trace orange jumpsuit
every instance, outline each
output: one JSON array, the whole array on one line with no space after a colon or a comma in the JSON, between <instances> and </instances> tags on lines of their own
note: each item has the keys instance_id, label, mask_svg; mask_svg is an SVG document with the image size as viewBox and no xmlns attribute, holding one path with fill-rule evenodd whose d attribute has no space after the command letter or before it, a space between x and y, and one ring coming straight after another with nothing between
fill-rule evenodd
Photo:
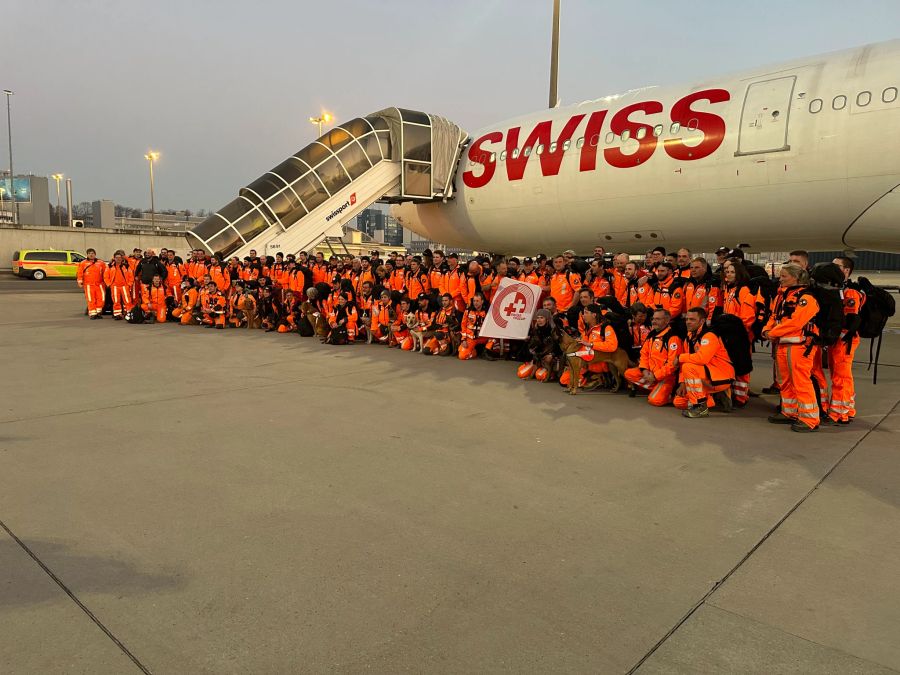
<instances>
[{"instance_id":1,"label":"orange jumpsuit","mask_svg":"<svg viewBox=\"0 0 900 675\"><path fill-rule=\"evenodd\" d=\"M854 354L860 342L859 335L854 335L851 341L847 341L847 329L842 330L841 339L827 350L828 364L831 375L831 389L828 413L832 420L847 422L855 417L855 387L852 372L852 365ZM845 287L841 292L846 326L849 318L854 320L866 298L864 293L851 287Z\"/></svg>"},{"instance_id":2,"label":"orange jumpsuit","mask_svg":"<svg viewBox=\"0 0 900 675\"><path fill-rule=\"evenodd\" d=\"M151 285L142 287L142 299L141 308L145 314L152 314L157 322L162 323L166 321L167 308L166 303L166 290L163 285L157 286Z\"/></svg>"},{"instance_id":3,"label":"orange jumpsuit","mask_svg":"<svg viewBox=\"0 0 900 675\"><path fill-rule=\"evenodd\" d=\"M167 274L164 284L167 294L171 296L175 299L176 303L180 303L181 297L181 293L182 269L177 262L164 262Z\"/></svg>"},{"instance_id":4,"label":"orange jumpsuit","mask_svg":"<svg viewBox=\"0 0 900 675\"><path fill-rule=\"evenodd\" d=\"M406 274L405 281L405 285L407 289L407 293L411 300L415 300L422 293L427 293L430 289L430 285L427 274L422 271L415 273L411 271Z\"/></svg>"},{"instance_id":5,"label":"orange jumpsuit","mask_svg":"<svg viewBox=\"0 0 900 675\"><path fill-rule=\"evenodd\" d=\"M77 283L84 290L89 316L101 315L105 302L105 283L104 279L106 268L106 263L98 259L93 260L85 259L79 263L76 275Z\"/></svg>"},{"instance_id":6,"label":"orange jumpsuit","mask_svg":"<svg viewBox=\"0 0 900 675\"><path fill-rule=\"evenodd\" d=\"M208 309L209 313L203 314L202 323L206 325L213 325L224 328L226 320L227 306L227 300L220 290L213 293L206 293L202 298L202 302L204 309Z\"/></svg>"},{"instance_id":7,"label":"orange jumpsuit","mask_svg":"<svg viewBox=\"0 0 900 675\"><path fill-rule=\"evenodd\" d=\"M460 312L465 311L467 304L466 297L466 275L462 273L458 267L447 273L446 282L446 292L452 296L455 309Z\"/></svg>"},{"instance_id":8,"label":"orange jumpsuit","mask_svg":"<svg viewBox=\"0 0 900 675\"><path fill-rule=\"evenodd\" d=\"M676 277L669 277L667 280L658 282L655 288L651 288L648 307L658 308L666 309L670 314L672 319L679 317L685 309L684 296L681 279Z\"/></svg>"},{"instance_id":9,"label":"orange jumpsuit","mask_svg":"<svg viewBox=\"0 0 900 675\"><path fill-rule=\"evenodd\" d=\"M128 264L124 262L120 265L112 264L107 269L104 276L104 281L111 294L113 302L113 315L118 317L131 310L134 305L133 289L134 285L134 276Z\"/></svg>"},{"instance_id":10,"label":"orange jumpsuit","mask_svg":"<svg viewBox=\"0 0 900 675\"><path fill-rule=\"evenodd\" d=\"M723 287L721 300L724 313L734 315L741 319L747 331L749 342L753 345L753 326L756 316L756 297L746 285L738 287ZM750 383L750 373L736 377L733 386L734 401L744 406L749 399Z\"/></svg>"},{"instance_id":11,"label":"orange jumpsuit","mask_svg":"<svg viewBox=\"0 0 900 675\"><path fill-rule=\"evenodd\" d=\"M581 348L576 353L588 366L587 371L594 373L601 373L608 372L608 367L605 362L593 363L595 351L611 353L618 349L618 340L614 330L610 325L598 324L590 328L590 330L581 334L581 341L590 345ZM571 371L567 368L561 376L559 382L563 386L568 386L571 380ZM579 377L580 383L583 378Z\"/></svg>"},{"instance_id":12,"label":"orange jumpsuit","mask_svg":"<svg viewBox=\"0 0 900 675\"><path fill-rule=\"evenodd\" d=\"M193 313L199 301L199 293L197 289L192 287L181 295L181 305L173 310L173 316L179 319L181 325L189 325L194 323Z\"/></svg>"},{"instance_id":13,"label":"orange jumpsuit","mask_svg":"<svg viewBox=\"0 0 900 675\"><path fill-rule=\"evenodd\" d=\"M570 308L574 299L583 284L578 274L566 271L554 273L550 279L550 295L556 301L557 311L564 312Z\"/></svg>"},{"instance_id":14,"label":"orange jumpsuit","mask_svg":"<svg viewBox=\"0 0 900 675\"><path fill-rule=\"evenodd\" d=\"M688 280L683 287L685 311L698 307L704 308L707 312L708 316L712 317L714 309L719 305L720 288L704 280L698 281Z\"/></svg>"},{"instance_id":15,"label":"orange jumpsuit","mask_svg":"<svg viewBox=\"0 0 900 675\"><path fill-rule=\"evenodd\" d=\"M638 367L626 370L624 376L627 381L649 391L648 402L655 406L665 406L672 402L672 395L676 385L676 374L677 370L676 357L681 355L683 348L681 339L673 334L670 326L659 332L653 331L641 348L640 358ZM643 376L643 370L649 370L657 380L653 385L646 385L640 382Z\"/></svg>"},{"instance_id":16,"label":"orange jumpsuit","mask_svg":"<svg viewBox=\"0 0 900 675\"><path fill-rule=\"evenodd\" d=\"M391 302L388 300L380 300L372 304L371 319L370 325L373 338L383 342L387 342L390 334L389 327L391 323Z\"/></svg>"},{"instance_id":17,"label":"orange jumpsuit","mask_svg":"<svg viewBox=\"0 0 900 675\"><path fill-rule=\"evenodd\" d=\"M621 273L614 269L612 272L612 287L613 295L622 306L627 306L629 291L628 279Z\"/></svg>"},{"instance_id":18,"label":"orange jumpsuit","mask_svg":"<svg viewBox=\"0 0 900 675\"><path fill-rule=\"evenodd\" d=\"M721 340L713 333L701 328L699 332L689 335L686 344L687 349L679 356L679 381L685 385L685 396L675 396L673 402L676 408L683 409L700 403L706 400L708 407L713 407L712 394L730 389L734 375L734 370L725 347Z\"/></svg>"},{"instance_id":19,"label":"orange jumpsuit","mask_svg":"<svg viewBox=\"0 0 900 675\"><path fill-rule=\"evenodd\" d=\"M220 265L215 265L210 267L208 273L220 292L226 292L230 286L230 278L227 270L226 270Z\"/></svg>"},{"instance_id":20,"label":"orange jumpsuit","mask_svg":"<svg viewBox=\"0 0 900 675\"><path fill-rule=\"evenodd\" d=\"M789 288L777 296L775 308L764 329L771 340L776 341L776 380L781 390L781 412L785 416L799 421L811 428L819 426L819 408L814 387L811 380L815 350L811 346L810 324L820 309L814 297L801 293L806 287L798 286Z\"/></svg>"},{"instance_id":21,"label":"orange jumpsuit","mask_svg":"<svg viewBox=\"0 0 900 675\"><path fill-rule=\"evenodd\" d=\"M477 347L478 345L487 343L487 338L478 337L486 314L485 310L467 309L464 314L461 323L461 334L462 340L458 352L458 358L461 360L468 360L474 358L477 354Z\"/></svg>"}]
</instances>

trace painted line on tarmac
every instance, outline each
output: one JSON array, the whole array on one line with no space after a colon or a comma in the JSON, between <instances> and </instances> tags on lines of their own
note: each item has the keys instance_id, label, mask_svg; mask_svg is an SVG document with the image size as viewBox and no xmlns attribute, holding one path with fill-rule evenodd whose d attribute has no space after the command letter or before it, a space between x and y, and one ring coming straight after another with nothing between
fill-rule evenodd
<instances>
[{"instance_id":1,"label":"painted line on tarmac","mask_svg":"<svg viewBox=\"0 0 900 675\"><path fill-rule=\"evenodd\" d=\"M112 633L97 617L65 584L22 540L0 519L0 526L16 543L89 618L145 675L152 675L151 671L129 650L127 646Z\"/></svg>"},{"instance_id":2,"label":"painted line on tarmac","mask_svg":"<svg viewBox=\"0 0 900 675\"><path fill-rule=\"evenodd\" d=\"M838 459L815 484L812 488L795 503L759 540L744 556L695 603L683 617L645 653L638 662L627 671L627 675L632 675L689 619L706 603L709 598L741 568L749 559L781 526L825 481L849 456L853 451L891 415L895 412L900 404L898 400L887 413Z\"/></svg>"}]
</instances>

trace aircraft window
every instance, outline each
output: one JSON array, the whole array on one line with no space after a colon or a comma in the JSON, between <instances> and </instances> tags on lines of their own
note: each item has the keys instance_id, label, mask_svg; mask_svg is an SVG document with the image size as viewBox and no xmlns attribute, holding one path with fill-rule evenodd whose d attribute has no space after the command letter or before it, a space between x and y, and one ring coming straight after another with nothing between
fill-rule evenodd
<instances>
[{"instance_id":1,"label":"aircraft window","mask_svg":"<svg viewBox=\"0 0 900 675\"><path fill-rule=\"evenodd\" d=\"M823 102L822 99L817 98L810 101L809 108L809 113L815 114L821 111L823 106Z\"/></svg>"},{"instance_id":2,"label":"aircraft window","mask_svg":"<svg viewBox=\"0 0 900 675\"><path fill-rule=\"evenodd\" d=\"M496 153L491 153L489 160L490 163L495 163L496 161L497 156Z\"/></svg>"},{"instance_id":3,"label":"aircraft window","mask_svg":"<svg viewBox=\"0 0 900 675\"><path fill-rule=\"evenodd\" d=\"M889 87L884 90L882 94L882 101L885 103L892 103L897 100L898 95L898 91L897 87Z\"/></svg>"},{"instance_id":4,"label":"aircraft window","mask_svg":"<svg viewBox=\"0 0 900 675\"><path fill-rule=\"evenodd\" d=\"M576 146L577 149L581 149L584 145L584 141L585 141L584 137L579 137L581 138L577 139Z\"/></svg>"},{"instance_id":5,"label":"aircraft window","mask_svg":"<svg viewBox=\"0 0 900 675\"><path fill-rule=\"evenodd\" d=\"M511 156L512 159L517 159L519 156L520 152L518 148L516 148L512 151Z\"/></svg>"},{"instance_id":6,"label":"aircraft window","mask_svg":"<svg viewBox=\"0 0 900 675\"><path fill-rule=\"evenodd\" d=\"M544 145L539 143L536 147L535 152L538 156L539 155L543 154L544 150Z\"/></svg>"},{"instance_id":7,"label":"aircraft window","mask_svg":"<svg viewBox=\"0 0 900 675\"><path fill-rule=\"evenodd\" d=\"M552 153L556 152L558 145L556 142L553 142L549 145L548 152L552 154Z\"/></svg>"},{"instance_id":8,"label":"aircraft window","mask_svg":"<svg viewBox=\"0 0 900 675\"><path fill-rule=\"evenodd\" d=\"M845 108L847 101L847 97L843 95L839 95L833 98L832 106L834 110L841 110Z\"/></svg>"},{"instance_id":9,"label":"aircraft window","mask_svg":"<svg viewBox=\"0 0 900 675\"><path fill-rule=\"evenodd\" d=\"M871 101L871 93L867 91L863 91L858 94L856 100L857 106L864 107L868 105Z\"/></svg>"},{"instance_id":10,"label":"aircraft window","mask_svg":"<svg viewBox=\"0 0 900 675\"><path fill-rule=\"evenodd\" d=\"M611 132L607 132L605 140L606 144L611 144L614 140L616 135ZM598 145L599 141L599 135L592 137L591 142L591 146Z\"/></svg>"},{"instance_id":11,"label":"aircraft window","mask_svg":"<svg viewBox=\"0 0 900 675\"><path fill-rule=\"evenodd\" d=\"M676 122L675 122L671 125L670 130L671 135L672 134L676 134L680 132L681 127L680 123Z\"/></svg>"},{"instance_id":12,"label":"aircraft window","mask_svg":"<svg viewBox=\"0 0 900 675\"><path fill-rule=\"evenodd\" d=\"M624 142L628 141L631 137L630 130L626 130L622 132L621 137L621 141Z\"/></svg>"},{"instance_id":13,"label":"aircraft window","mask_svg":"<svg viewBox=\"0 0 900 675\"><path fill-rule=\"evenodd\" d=\"M506 160L507 155L507 151L503 150L505 151L501 151L499 158L501 162Z\"/></svg>"},{"instance_id":14,"label":"aircraft window","mask_svg":"<svg viewBox=\"0 0 900 675\"><path fill-rule=\"evenodd\" d=\"M525 157L529 157L531 153L532 149L530 146L524 149L523 154Z\"/></svg>"},{"instance_id":15,"label":"aircraft window","mask_svg":"<svg viewBox=\"0 0 900 675\"><path fill-rule=\"evenodd\" d=\"M571 145L571 140L567 140L563 142L562 148L563 152L565 152L569 149ZM551 145L551 148L553 148L553 145Z\"/></svg>"},{"instance_id":16,"label":"aircraft window","mask_svg":"<svg viewBox=\"0 0 900 675\"><path fill-rule=\"evenodd\" d=\"M642 127L640 128L639 128L635 136L636 140L641 140L646 137L647 132L647 128L646 127Z\"/></svg>"},{"instance_id":17,"label":"aircraft window","mask_svg":"<svg viewBox=\"0 0 900 675\"><path fill-rule=\"evenodd\" d=\"M664 130L664 126L662 124L658 124L653 128L653 133L654 137L658 137L657 138L661 136Z\"/></svg>"}]
</instances>

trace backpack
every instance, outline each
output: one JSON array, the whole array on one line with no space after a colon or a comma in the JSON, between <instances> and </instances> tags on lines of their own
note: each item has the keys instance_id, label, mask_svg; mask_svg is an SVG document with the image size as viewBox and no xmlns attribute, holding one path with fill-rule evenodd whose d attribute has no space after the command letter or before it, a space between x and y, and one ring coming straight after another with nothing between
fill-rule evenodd
<instances>
[{"instance_id":1,"label":"backpack","mask_svg":"<svg viewBox=\"0 0 900 675\"><path fill-rule=\"evenodd\" d=\"M751 278L748 284L748 288L754 295L756 299L756 315L752 327L752 331L755 341L761 340L761 334L763 329L770 318L772 301L777 293L778 283L766 274Z\"/></svg>"},{"instance_id":2,"label":"backpack","mask_svg":"<svg viewBox=\"0 0 900 675\"><path fill-rule=\"evenodd\" d=\"M751 350L751 345L747 331L741 319L735 315L722 313L712 319L709 330L716 335L723 342L735 371L736 376L748 375L753 369Z\"/></svg>"},{"instance_id":3,"label":"backpack","mask_svg":"<svg viewBox=\"0 0 900 675\"><path fill-rule=\"evenodd\" d=\"M835 263L817 263L813 269L809 286L800 293L800 295L811 295L817 302L819 310L812 322L818 330L818 334L813 336L813 344L824 347L834 346L840 338L844 323L843 302L840 290L844 282L844 276L842 271Z\"/></svg>"},{"instance_id":4,"label":"backpack","mask_svg":"<svg viewBox=\"0 0 900 675\"><path fill-rule=\"evenodd\" d=\"M618 345L618 349L621 349L630 354L633 344L632 334L626 318L621 315L612 312L608 312L603 316L601 325L605 324L612 327L616 336Z\"/></svg>"},{"instance_id":5,"label":"backpack","mask_svg":"<svg viewBox=\"0 0 900 675\"><path fill-rule=\"evenodd\" d=\"M143 324L145 320L144 313L140 305L135 305L131 311L126 313L125 317L127 322L133 324Z\"/></svg>"},{"instance_id":6,"label":"backpack","mask_svg":"<svg viewBox=\"0 0 900 675\"><path fill-rule=\"evenodd\" d=\"M858 334L861 338L870 338L870 351L869 368L871 368L874 360L875 367L873 375L873 384L877 384L877 369L880 352L882 334L889 318L895 315L896 307L895 299L884 289L873 285L867 277L859 277L857 281L857 287L865 296L865 301L859 311L860 319ZM877 347L874 345L877 337Z\"/></svg>"}]
</instances>

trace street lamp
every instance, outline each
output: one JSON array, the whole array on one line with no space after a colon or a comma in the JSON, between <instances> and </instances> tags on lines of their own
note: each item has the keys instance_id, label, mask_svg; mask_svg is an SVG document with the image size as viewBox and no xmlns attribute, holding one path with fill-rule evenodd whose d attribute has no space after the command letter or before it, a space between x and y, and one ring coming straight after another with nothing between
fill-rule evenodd
<instances>
[{"instance_id":1,"label":"street lamp","mask_svg":"<svg viewBox=\"0 0 900 675\"><path fill-rule=\"evenodd\" d=\"M312 124L316 124L318 128L318 137L322 137L322 124L330 124L333 120L333 116L325 111L324 113L317 117L310 117L309 120Z\"/></svg>"},{"instance_id":2,"label":"street lamp","mask_svg":"<svg viewBox=\"0 0 900 675\"><path fill-rule=\"evenodd\" d=\"M62 225L61 215L60 194L60 183L64 176L62 173L57 173L50 176L56 181L57 201L57 217L58 225Z\"/></svg>"},{"instance_id":3,"label":"street lamp","mask_svg":"<svg viewBox=\"0 0 900 675\"><path fill-rule=\"evenodd\" d=\"M10 100L14 92L8 89L2 90L6 94L7 100L8 134L9 148L9 171L10 189L11 207L14 223L18 223L18 204L16 198L14 184L13 157L11 127L11 113Z\"/></svg>"},{"instance_id":4,"label":"street lamp","mask_svg":"<svg viewBox=\"0 0 900 675\"><path fill-rule=\"evenodd\" d=\"M154 190L154 178L153 167L154 161L158 160L160 156L159 152L150 150L145 156L149 163L151 210L151 224L155 229L155 213Z\"/></svg>"}]
</instances>

